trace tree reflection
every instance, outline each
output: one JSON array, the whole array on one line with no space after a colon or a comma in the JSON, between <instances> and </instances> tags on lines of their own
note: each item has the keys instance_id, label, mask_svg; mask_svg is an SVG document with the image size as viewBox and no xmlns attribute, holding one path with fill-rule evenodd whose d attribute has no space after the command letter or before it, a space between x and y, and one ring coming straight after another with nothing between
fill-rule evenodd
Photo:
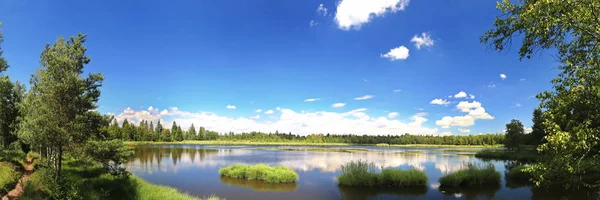
<instances>
[{"instance_id":1,"label":"tree reflection","mask_svg":"<svg viewBox=\"0 0 600 200\"><path fill-rule=\"evenodd\" d=\"M500 190L501 186L499 185L495 185L493 186L477 187L471 188L449 187L445 187L441 186L437 189L446 196L459 197L463 197L466 199L482 199L480 198L489 199L494 199L495 194Z\"/></svg>"}]
</instances>

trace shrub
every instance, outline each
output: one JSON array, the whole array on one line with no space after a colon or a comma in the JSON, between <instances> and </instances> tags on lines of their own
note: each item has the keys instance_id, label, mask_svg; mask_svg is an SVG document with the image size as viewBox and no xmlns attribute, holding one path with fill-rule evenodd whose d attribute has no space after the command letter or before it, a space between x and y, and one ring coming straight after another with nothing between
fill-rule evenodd
<instances>
[{"instance_id":1,"label":"shrub","mask_svg":"<svg viewBox=\"0 0 600 200\"><path fill-rule=\"evenodd\" d=\"M532 177L532 175L526 170L530 167L528 166L516 166L509 170L509 171L506 176L507 176L507 178L515 180L527 181L531 179Z\"/></svg>"},{"instance_id":2,"label":"shrub","mask_svg":"<svg viewBox=\"0 0 600 200\"><path fill-rule=\"evenodd\" d=\"M467 163L464 168L460 170L453 173L448 174L444 176L439 179L441 186L458 187L474 187L488 185L499 185L501 177L500 173L496 172L494 166L491 164L487 164L482 166L478 166L471 163Z\"/></svg>"},{"instance_id":3,"label":"shrub","mask_svg":"<svg viewBox=\"0 0 600 200\"><path fill-rule=\"evenodd\" d=\"M223 176L234 178L246 179L251 180L261 180L268 183L295 183L298 179L298 174L294 171L286 167L281 166L271 167L267 165L263 164L258 164L253 166L249 166L244 164L236 164L220 169L219 173Z\"/></svg>"},{"instance_id":4,"label":"shrub","mask_svg":"<svg viewBox=\"0 0 600 200\"><path fill-rule=\"evenodd\" d=\"M426 185L428 178L424 172L414 169L405 170L393 169L383 169L381 173L377 173L377 169L374 163L368 163L367 161L352 161L343 165L342 168L342 174L338 178L340 185L347 186L359 186L363 187L386 186L402 187L415 186L422 186Z\"/></svg>"},{"instance_id":5,"label":"shrub","mask_svg":"<svg viewBox=\"0 0 600 200\"><path fill-rule=\"evenodd\" d=\"M6 162L0 162L0 196L2 196L8 193L8 191L12 190L15 186L18 181L20 174L17 169L13 164Z\"/></svg>"},{"instance_id":6,"label":"shrub","mask_svg":"<svg viewBox=\"0 0 600 200\"><path fill-rule=\"evenodd\" d=\"M101 164L111 175L120 176L127 176L128 172L121 166L126 160L129 157L133 154L132 150L126 147L121 140L112 140L110 141L89 141L85 147L87 155L93 160Z\"/></svg>"}]
</instances>

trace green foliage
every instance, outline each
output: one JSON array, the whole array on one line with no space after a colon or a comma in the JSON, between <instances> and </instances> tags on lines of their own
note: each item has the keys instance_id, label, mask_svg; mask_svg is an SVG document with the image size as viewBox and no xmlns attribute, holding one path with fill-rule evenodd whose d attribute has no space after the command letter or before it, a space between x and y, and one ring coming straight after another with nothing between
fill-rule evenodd
<instances>
[{"instance_id":1,"label":"green foliage","mask_svg":"<svg viewBox=\"0 0 600 200\"><path fill-rule=\"evenodd\" d=\"M544 140L548 141L537 148L544 155L538 164L532 166L531 171L537 186L544 186L556 181L566 181L565 188L583 185L583 177L600 171L600 110L597 105L600 100L600 47L598 43L600 39L600 23L597 12L600 8L600 1L592 0L569 1L559 0L534 1L528 0L513 3L508 0L504 0L496 6L503 14L495 20L493 29L489 31L481 38L482 42L491 44L495 50L503 50L512 42L513 36L520 34L524 35L521 46L519 50L520 58L527 58L543 49L557 49L555 58L560 62L560 74L552 81L554 91L547 91L537 95L541 101L540 108L544 110L542 114L542 127L547 135Z\"/></svg>"},{"instance_id":2,"label":"green foliage","mask_svg":"<svg viewBox=\"0 0 600 200\"><path fill-rule=\"evenodd\" d=\"M544 121L542 117L543 113L541 109L538 108L534 110L533 115L532 121L533 123L532 130L531 134L532 144L537 145L544 143L544 137L546 136L546 132L544 130L543 125L543 121Z\"/></svg>"},{"instance_id":3,"label":"green foliage","mask_svg":"<svg viewBox=\"0 0 600 200\"><path fill-rule=\"evenodd\" d=\"M17 132L19 127L20 119L22 115L22 104L24 99L25 93L25 86L17 81L15 83L11 82L8 76L0 74L0 147L7 148L9 144L17 141ZM1 56L1 49L0 52L0 69L3 58Z\"/></svg>"},{"instance_id":4,"label":"green foliage","mask_svg":"<svg viewBox=\"0 0 600 200\"><path fill-rule=\"evenodd\" d=\"M17 169L17 167L10 163L6 162L0 162L0 196L2 196L8 193L8 191L12 190L18 181L18 180L21 175Z\"/></svg>"},{"instance_id":5,"label":"green foliage","mask_svg":"<svg viewBox=\"0 0 600 200\"><path fill-rule=\"evenodd\" d=\"M0 151L0 162L8 162L18 167L21 167L24 159L26 155L23 151L17 150L4 150Z\"/></svg>"},{"instance_id":6,"label":"green foliage","mask_svg":"<svg viewBox=\"0 0 600 200\"><path fill-rule=\"evenodd\" d=\"M533 150L519 149L509 149L505 150L483 150L476 153L474 157L483 159L502 160L509 160L525 162L535 162L540 156L540 155L537 151Z\"/></svg>"},{"instance_id":7,"label":"green foliage","mask_svg":"<svg viewBox=\"0 0 600 200\"><path fill-rule=\"evenodd\" d=\"M124 145L122 140L112 140L110 141L89 141L86 147L86 154L93 160L101 164L111 175L120 176L127 176L128 174L126 170L121 166L126 160L129 157L133 154L132 150L128 148Z\"/></svg>"},{"instance_id":8,"label":"green foliage","mask_svg":"<svg viewBox=\"0 0 600 200\"><path fill-rule=\"evenodd\" d=\"M379 143L374 146L383 147L389 147L390 145L386 143Z\"/></svg>"},{"instance_id":9,"label":"green foliage","mask_svg":"<svg viewBox=\"0 0 600 200\"><path fill-rule=\"evenodd\" d=\"M517 147L524 144L525 143L525 139L524 135L525 135L524 127L520 121L515 119L514 119L508 124L506 124L506 140L505 145L508 147Z\"/></svg>"},{"instance_id":10,"label":"green foliage","mask_svg":"<svg viewBox=\"0 0 600 200\"><path fill-rule=\"evenodd\" d=\"M367 163L369 162L358 160L360 161L352 161L342 165L342 173L337 178L341 186L347 186L371 187L380 186L404 187L421 186L425 186L429 177L423 172L415 169L404 170L394 169L385 169L381 170L381 173L377 173L377 168L374 163Z\"/></svg>"},{"instance_id":11,"label":"green foliage","mask_svg":"<svg viewBox=\"0 0 600 200\"><path fill-rule=\"evenodd\" d=\"M6 70L9 66L6 60L3 56L3 52L1 47L0 50L0 73L1 73ZM1 28L0 30L0 44L4 41L3 38L3 34ZM2 22L0 22L0 27L2 26Z\"/></svg>"},{"instance_id":12,"label":"green foliage","mask_svg":"<svg viewBox=\"0 0 600 200\"><path fill-rule=\"evenodd\" d=\"M219 169L219 174L226 177L243 179L252 180L262 180L267 183L295 183L298 179L298 175L296 172L289 168L281 166L270 167L270 166L262 164L258 164L253 166L242 164L236 164L223 168Z\"/></svg>"},{"instance_id":13,"label":"green foliage","mask_svg":"<svg viewBox=\"0 0 600 200\"><path fill-rule=\"evenodd\" d=\"M496 172L494 166L491 164L480 166L470 163L466 163L463 169L457 171L446 175L442 177L438 180L441 186L452 187L476 187L492 185L500 185L501 176L499 172Z\"/></svg>"},{"instance_id":14,"label":"green foliage","mask_svg":"<svg viewBox=\"0 0 600 200\"><path fill-rule=\"evenodd\" d=\"M508 178L513 180L526 181L530 180L532 177L530 173L526 169L530 166L517 166L510 169L506 176Z\"/></svg>"}]
</instances>

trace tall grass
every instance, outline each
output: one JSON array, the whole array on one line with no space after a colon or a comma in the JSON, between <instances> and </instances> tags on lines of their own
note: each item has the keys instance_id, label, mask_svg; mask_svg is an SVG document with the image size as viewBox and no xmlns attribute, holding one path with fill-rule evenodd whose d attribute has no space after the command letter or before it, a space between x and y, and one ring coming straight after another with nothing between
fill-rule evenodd
<instances>
[{"instance_id":1,"label":"tall grass","mask_svg":"<svg viewBox=\"0 0 600 200\"><path fill-rule=\"evenodd\" d=\"M298 179L298 174L293 170L289 168L283 166L279 166L271 167L267 165L263 164L259 164L252 166L247 165L243 164L235 164L230 166L219 169L219 174L226 177L235 178L245 179L250 180L261 180L267 183L295 183Z\"/></svg>"},{"instance_id":2,"label":"tall grass","mask_svg":"<svg viewBox=\"0 0 600 200\"><path fill-rule=\"evenodd\" d=\"M393 169L382 169L380 174L377 169L374 163L369 163L366 161L352 161L342 165L342 174L338 178L340 185L347 186L357 186L364 187L385 186L402 187L415 186L422 186L426 185L428 178L424 172L414 169L405 170Z\"/></svg>"},{"instance_id":3,"label":"tall grass","mask_svg":"<svg viewBox=\"0 0 600 200\"><path fill-rule=\"evenodd\" d=\"M0 196L2 196L6 194L15 187L16 183L17 183L20 176L20 174L17 169L13 164L6 162L0 162Z\"/></svg>"},{"instance_id":4,"label":"tall grass","mask_svg":"<svg viewBox=\"0 0 600 200\"><path fill-rule=\"evenodd\" d=\"M484 159L501 160L512 160L524 162L534 162L538 159L539 155L535 150L530 150L521 149L519 150L483 150L476 153L474 157Z\"/></svg>"},{"instance_id":5,"label":"tall grass","mask_svg":"<svg viewBox=\"0 0 600 200\"><path fill-rule=\"evenodd\" d=\"M500 184L501 174L497 172L492 164L487 164L478 166L472 163L465 163L464 168L453 173L448 174L440 178L439 181L441 186L458 187L474 187L490 185L496 185Z\"/></svg>"}]
</instances>

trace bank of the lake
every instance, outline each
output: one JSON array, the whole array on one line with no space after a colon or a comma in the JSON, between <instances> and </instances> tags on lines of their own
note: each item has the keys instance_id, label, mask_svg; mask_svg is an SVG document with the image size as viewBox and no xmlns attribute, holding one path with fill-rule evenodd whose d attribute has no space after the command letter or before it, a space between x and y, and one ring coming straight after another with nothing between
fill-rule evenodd
<instances>
[{"instance_id":1,"label":"bank of the lake","mask_svg":"<svg viewBox=\"0 0 600 200\"><path fill-rule=\"evenodd\" d=\"M237 145L260 146L377 146L382 147L381 144L363 144L341 143L319 143L297 142L267 142L245 141L241 141L237 140L233 141L217 140L186 140L182 141L167 142L157 141L126 141L125 144L128 145L151 145L174 144L213 145L220 145L224 146ZM444 145L422 144L413 144L399 145L393 144L384 147L418 148L500 148L505 147L502 145Z\"/></svg>"}]
</instances>

